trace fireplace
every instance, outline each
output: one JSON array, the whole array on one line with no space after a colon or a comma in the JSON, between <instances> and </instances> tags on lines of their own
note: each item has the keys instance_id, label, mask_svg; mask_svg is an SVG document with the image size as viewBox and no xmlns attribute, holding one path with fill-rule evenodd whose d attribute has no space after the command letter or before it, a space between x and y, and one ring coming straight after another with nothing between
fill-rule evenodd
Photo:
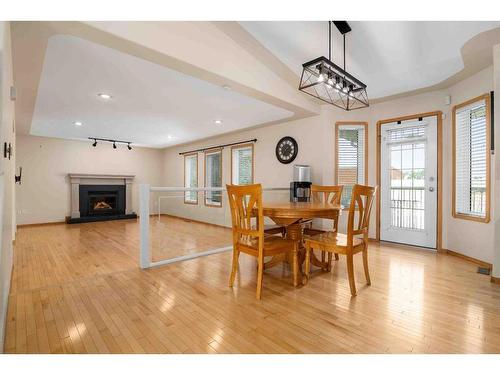
<instances>
[{"instance_id":1,"label":"fireplace","mask_svg":"<svg viewBox=\"0 0 500 375\"><path fill-rule=\"evenodd\" d=\"M71 216L67 220L68 223L75 223L136 218L138 216L131 210L131 192L133 176L98 175L70 174L70 180L72 188L71 193Z\"/></svg>"},{"instance_id":2,"label":"fireplace","mask_svg":"<svg viewBox=\"0 0 500 375\"><path fill-rule=\"evenodd\" d=\"M125 185L79 185L80 215L80 219L89 216L95 218L99 216L121 215L125 215Z\"/></svg>"},{"instance_id":3,"label":"fireplace","mask_svg":"<svg viewBox=\"0 0 500 375\"><path fill-rule=\"evenodd\" d=\"M111 215L116 213L117 198L117 194L105 194L95 193L93 194L89 194L89 215Z\"/></svg>"},{"instance_id":4,"label":"fireplace","mask_svg":"<svg viewBox=\"0 0 500 375\"><path fill-rule=\"evenodd\" d=\"M88 196L88 215L109 215L116 214L117 210L117 203L118 194L114 192L113 193L91 192Z\"/></svg>"}]
</instances>

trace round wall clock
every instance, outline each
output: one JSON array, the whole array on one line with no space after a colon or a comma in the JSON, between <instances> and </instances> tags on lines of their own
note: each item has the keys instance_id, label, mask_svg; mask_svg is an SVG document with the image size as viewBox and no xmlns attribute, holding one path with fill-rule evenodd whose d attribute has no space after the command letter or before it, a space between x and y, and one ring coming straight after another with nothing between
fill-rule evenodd
<instances>
[{"instance_id":1,"label":"round wall clock","mask_svg":"<svg viewBox=\"0 0 500 375\"><path fill-rule=\"evenodd\" d=\"M276 147L276 156L279 161L284 164L288 164L292 162L296 157L298 153L298 145L294 138L287 136L279 140Z\"/></svg>"}]
</instances>

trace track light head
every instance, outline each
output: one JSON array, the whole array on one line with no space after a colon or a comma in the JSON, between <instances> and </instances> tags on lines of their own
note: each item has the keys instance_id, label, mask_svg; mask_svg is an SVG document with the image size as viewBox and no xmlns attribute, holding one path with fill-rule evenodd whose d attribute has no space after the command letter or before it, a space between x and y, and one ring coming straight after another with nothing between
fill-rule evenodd
<instances>
[{"instance_id":1,"label":"track light head","mask_svg":"<svg viewBox=\"0 0 500 375\"><path fill-rule=\"evenodd\" d=\"M132 148L129 142L127 146L128 150L132 150Z\"/></svg>"},{"instance_id":2,"label":"track light head","mask_svg":"<svg viewBox=\"0 0 500 375\"><path fill-rule=\"evenodd\" d=\"M113 142L113 149L116 149L117 147L115 142Z\"/></svg>"},{"instance_id":3,"label":"track light head","mask_svg":"<svg viewBox=\"0 0 500 375\"><path fill-rule=\"evenodd\" d=\"M95 138L94 141L92 145L94 147L98 146L97 145L97 141Z\"/></svg>"}]
</instances>

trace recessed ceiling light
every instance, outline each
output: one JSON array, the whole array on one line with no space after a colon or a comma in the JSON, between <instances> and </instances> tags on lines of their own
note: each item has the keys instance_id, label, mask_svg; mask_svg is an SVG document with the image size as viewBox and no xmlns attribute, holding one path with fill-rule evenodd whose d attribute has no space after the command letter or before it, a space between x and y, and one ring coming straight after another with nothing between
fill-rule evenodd
<instances>
[{"instance_id":1,"label":"recessed ceiling light","mask_svg":"<svg viewBox=\"0 0 500 375\"><path fill-rule=\"evenodd\" d=\"M223 85L222 88L226 90L231 90L231 87L228 85Z\"/></svg>"},{"instance_id":2,"label":"recessed ceiling light","mask_svg":"<svg viewBox=\"0 0 500 375\"><path fill-rule=\"evenodd\" d=\"M214 122L217 126L218 125L222 124L222 120L214 120Z\"/></svg>"},{"instance_id":3,"label":"recessed ceiling light","mask_svg":"<svg viewBox=\"0 0 500 375\"><path fill-rule=\"evenodd\" d=\"M103 93L99 93L98 96L103 99L108 100L112 98L113 97L109 94Z\"/></svg>"},{"instance_id":4,"label":"recessed ceiling light","mask_svg":"<svg viewBox=\"0 0 500 375\"><path fill-rule=\"evenodd\" d=\"M84 124L80 121L76 121L72 123L76 126L81 126Z\"/></svg>"},{"instance_id":5,"label":"recessed ceiling light","mask_svg":"<svg viewBox=\"0 0 500 375\"><path fill-rule=\"evenodd\" d=\"M167 135L167 136L168 139L172 139L174 137L171 135Z\"/></svg>"}]
</instances>

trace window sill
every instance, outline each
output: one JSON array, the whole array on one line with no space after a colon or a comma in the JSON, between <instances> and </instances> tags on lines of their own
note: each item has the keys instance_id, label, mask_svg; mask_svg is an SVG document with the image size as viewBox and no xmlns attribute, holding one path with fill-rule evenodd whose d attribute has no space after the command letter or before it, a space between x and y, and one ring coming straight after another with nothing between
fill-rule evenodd
<instances>
[{"instance_id":1,"label":"window sill","mask_svg":"<svg viewBox=\"0 0 500 375\"><path fill-rule=\"evenodd\" d=\"M205 206L210 207L220 208L222 207L222 203L214 203L206 202L205 200Z\"/></svg>"},{"instance_id":2,"label":"window sill","mask_svg":"<svg viewBox=\"0 0 500 375\"><path fill-rule=\"evenodd\" d=\"M490 222L490 218L488 214L484 217L471 215L457 213L453 212L452 215L454 218L459 219L465 220L478 222L482 223L486 223L485 224Z\"/></svg>"}]
</instances>

